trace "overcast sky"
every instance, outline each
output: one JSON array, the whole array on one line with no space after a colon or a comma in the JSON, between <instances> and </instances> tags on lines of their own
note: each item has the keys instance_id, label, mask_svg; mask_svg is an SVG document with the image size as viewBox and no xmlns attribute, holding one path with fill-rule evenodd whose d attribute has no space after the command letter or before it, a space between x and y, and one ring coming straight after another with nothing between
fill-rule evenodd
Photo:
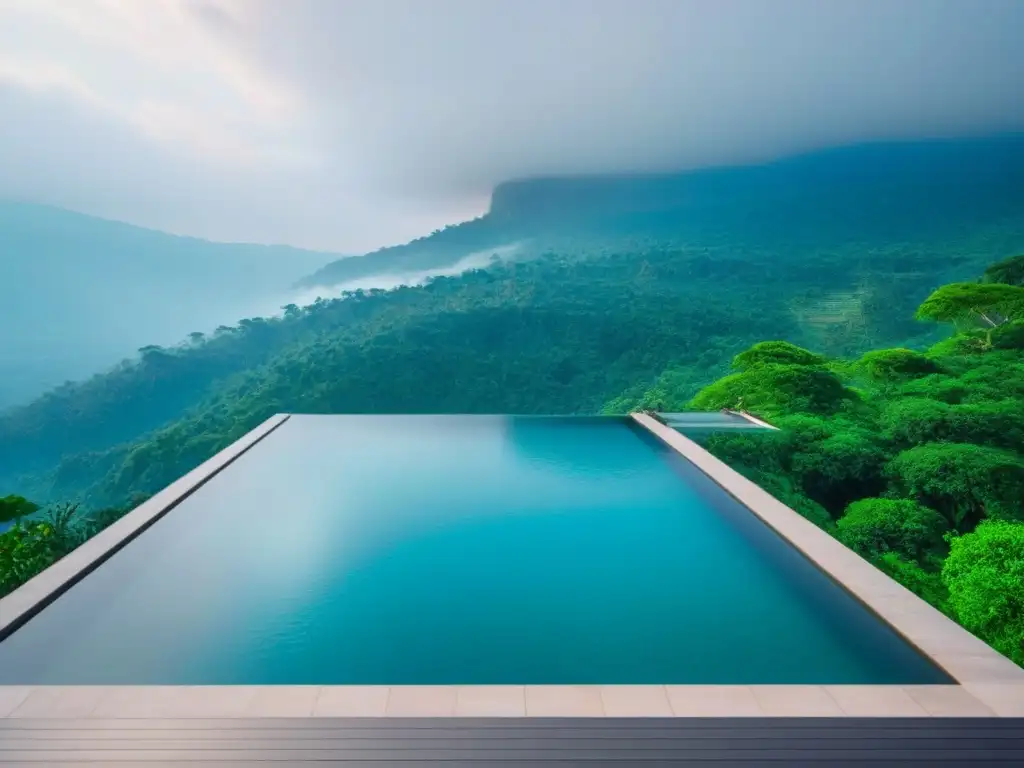
<instances>
[{"instance_id":1,"label":"overcast sky","mask_svg":"<svg viewBox=\"0 0 1024 768\"><path fill-rule=\"evenodd\" d=\"M1024 0L0 0L0 198L46 202L161 229L223 240L277 242L352 253L400 241L484 211L491 186L507 178L570 172L665 169L754 160L821 146L871 139L965 134L1024 128Z\"/></svg>"}]
</instances>

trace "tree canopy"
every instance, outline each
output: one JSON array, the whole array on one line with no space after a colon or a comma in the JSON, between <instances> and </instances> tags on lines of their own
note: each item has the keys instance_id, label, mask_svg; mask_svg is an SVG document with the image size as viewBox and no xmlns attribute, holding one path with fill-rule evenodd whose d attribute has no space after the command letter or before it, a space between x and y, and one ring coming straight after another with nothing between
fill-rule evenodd
<instances>
[{"instance_id":1,"label":"tree canopy","mask_svg":"<svg viewBox=\"0 0 1024 768\"><path fill-rule=\"evenodd\" d=\"M998 650L1019 664L1024 665L1024 524L1001 521L985 521L972 533L952 539L949 555L942 568L942 577L949 591L949 601L959 621L968 629L982 637Z\"/></svg>"},{"instance_id":2,"label":"tree canopy","mask_svg":"<svg viewBox=\"0 0 1024 768\"><path fill-rule=\"evenodd\" d=\"M935 511L910 500L902 499L866 498L855 501L848 506L837 524L837 537L850 548L869 558L876 558L890 551L911 560L920 561L928 555L940 551L944 545L944 535L948 528L946 520Z\"/></svg>"},{"instance_id":3,"label":"tree canopy","mask_svg":"<svg viewBox=\"0 0 1024 768\"><path fill-rule=\"evenodd\" d=\"M992 264L983 273L983 281L991 283L999 283L1016 286L1024 286L1024 255L1017 255Z\"/></svg>"}]
</instances>

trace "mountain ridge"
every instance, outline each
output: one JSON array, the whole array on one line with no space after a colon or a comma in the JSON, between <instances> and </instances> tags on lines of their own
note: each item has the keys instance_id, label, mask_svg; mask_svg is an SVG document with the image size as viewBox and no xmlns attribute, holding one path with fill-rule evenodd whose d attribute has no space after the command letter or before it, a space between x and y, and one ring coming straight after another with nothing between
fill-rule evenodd
<instances>
[{"instance_id":1,"label":"mountain ridge","mask_svg":"<svg viewBox=\"0 0 1024 768\"><path fill-rule=\"evenodd\" d=\"M383 248L356 258L332 262L299 282L303 287L328 286L356 280L381 270L412 272L450 267L471 252L498 249L514 241L531 241L534 255L585 233L597 233L605 240L628 238L645 233L691 238L722 235L756 223L762 237L787 238L806 225L818 227L815 237L842 224L845 236L889 238L904 218L903 231L919 225L920 217L935 218L940 193L942 210L974 208L989 217L1000 204L1008 216L1024 198L1024 134L1012 133L991 137L867 143L793 155L758 164L722 166L675 172L536 176L499 183L493 190L489 210L479 218L449 226L406 244ZM828 189L820 210L780 210L779 204L811 196L814 189ZM929 206L916 210L913 196L927 192ZM887 199L865 199L882 190ZM982 194L965 197L963 192L980 189ZM894 176L900 181L898 190L889 182Z\"/></svg>"},{"instance_id":2,"label":"mountain ridge","mask_svg":"<svg viewBox=\"0 0 1024 768\"><path fill-rule=\"evenodd\" d=\"M0 355L0 409L68 380L87 376L117 363L143 345L175 343L191 332L211 332L216 325L253 314L267 314L286 302L287 286L306 271L331 258L329 254L283 246L223 243L163 232L51 206L19 202L0 203L0 256L6 278L0 282L0 326L19 330L6 336Z\"/></svg>"}]
</instances>

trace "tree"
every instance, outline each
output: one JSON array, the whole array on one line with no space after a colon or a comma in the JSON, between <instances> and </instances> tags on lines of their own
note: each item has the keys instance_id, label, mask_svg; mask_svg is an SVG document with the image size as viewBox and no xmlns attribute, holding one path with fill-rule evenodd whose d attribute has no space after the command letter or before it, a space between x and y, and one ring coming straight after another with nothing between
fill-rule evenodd
<instances>
[{"instance_id":1,"label":"tree","mask_svg":"<svg viewBox=\"0 0 1024 768\"><path fill-rule=\"evenodd\" d=\"M851 429L800 447L794 453L791 460L792 471L809 497L837 515L854 499L880 492L884 489L883 471L887 457L874 436L862 430Z\"/></svg>"},{"instance_id":2,"label":"tree","mask_svg":"<svg viewBox=\"0 0 1024 768\"><path fill-rule=\"evenodd\" d=\"M205 334L203 332L195 331L190 333L189 334L189 340L193 345L197 345L203 342L205 338Z\"/></svg>"},{"instance_id":3,"label":"tree","mask_svg":"<svg viewBox=\"0 0 1024 768\"><path fill-rule=\"evenodd\" d=\"M747 370L758 365L771 364L813 366L819 366L827 362L825 358L810 351L785 341L768 341L758 343L735 356L732 364L733 368L740 370Z\"/></svg>"},{"instance_id":4,"label":"tree","mask_svg":"<svg viewBox=\"0 0 1024 768\"><path fill-rule=\"evenodd\" d=\"M897 443L908 446L946 440L948 436L948 420L951 406L944 402L926 397L905 397L895 399L883 407L880 420L887 436Z\"/></svg>"},{"instance_id":5,"label":"tree","mask_svg":"<svg viewBox=\"0 0 1024 768\"><path fill-rule=\"evenodd\" d=\"M40 509L38 505L20 496L13 495L9 495L4 497L0 497L0 522L7 522L29 516Z\"/></svg>"},{"instance_id":6,"label":"tree","mask_svg":"<svg viewBox=\"0 0 1024 768\"><path fill-rule=\"evenodd\" d=\"M921 304L916 313L917 319L951 323L959 327L974 325L986 330L986 348L992 347L991 331L1012 320L1024 319L1024 287L993 283L953 283L937 289Z\"/></svg>"},{"instance_id":7,"label":"tree","mask_svg":"<svg viewBox=\"0 0 1024 768\"><path fill-rule=\"evenodd\" d=\"M1012 320L992 330L990 338L992 346L996 349L1005 349L1020 350L1024 349L1024 320Z\"/></svg>"},{"instance_id":8,"label":"tree","mask_svg":"<svg viewBox=\"0 0 1024 768\"><path fill-rule=\"evenodd\" d=\"M997 283L1018 286L1024 286L1024 255L1017 255L996 263L986 269L983 276L983 281L989 283Z\"/></svg>"},{"instance_id":9,"label":"tree","mask_svg":"<svg viewBox=\"0 0 1024 768\"><path fill-rule=\"evenodd\" d=\"M910 445L939 442L969 443L1020 450L1024 448L1024 412L1019 401L1013 399L952 405L927 398L900 398L886 405L881 415L881 422L890 438L904 445Z\"/></svg>"},{"instance_id":10,"label":"tree","mask_svg":"<svg viewBox=\"0 0 1024 768\"><path fill-rule=\"evenodd\" d=\"M878 498L868 498L852 502L837 522L837 538L853 550L870 559L892 552L915 561L920 561L930 554L940 551L943 547L943 537L948 528L946 520L936 511L910 500Z\"/></svg>"},{"instance_id":11,"label":"tree","mask_svg":"<svg viewBox=\"0 0 1024 768\"><path fill-rule=\"evenodd\" d=\"M1024 523L1003 521L985 521L972 533L952 538L949 555L942 568L942 578L948 589L950 604L959 622L1015 662L1024 665Z\"/></svg>"},{"instance_id":12,"label":"tree","mask_svg":"<svg viewBox=\"0 0 1024 768\"><path fill-rule=\"evenodd\" d=\"M765 414L790 413L832 414L838 411L845 402L856 397L846 388L835 374L823 368L801 365L785 365L765 363L723 378L699 391L688 406L695 410L742 409Z\"/></svg>"},{"instance_id":13,"label":"tree","mask_svg":"<svg viewBox=\"0 0 1024 768\"><path fill-rule=\"evenodd\" d=\"M879 382L892 382L905 380L939 372L939 367L935 362L922 354L908 349L896 348L869 352L863 355L857 363L856 368L864 373L870 378Z\"/></svg>"},{"instance_id":14,"label":"tree","mask_svg":"<svg viewBox=\"0 0 1024 768\"><path fill-rule=\"evenodd\" d=\"M955 443L929 443L900 452L885 469L895 489L942 513L953 528L962 531L970 530L984 518L1016 517L1021 515L1021 500L1024 496L1024 458L1010 451L978 445Z\"/></svg>"},{"instance_id":15,"label":"tree","mask_svg":"<svg viewBox=\"0 0 1024 768\"><path fill-rule=\"evenodd\" d=\"M19 521L11 528L0 535L0 597L3 597L42 571L55 561L50 542L52 531L46 523Z\"/></svg>"}]
</instances>

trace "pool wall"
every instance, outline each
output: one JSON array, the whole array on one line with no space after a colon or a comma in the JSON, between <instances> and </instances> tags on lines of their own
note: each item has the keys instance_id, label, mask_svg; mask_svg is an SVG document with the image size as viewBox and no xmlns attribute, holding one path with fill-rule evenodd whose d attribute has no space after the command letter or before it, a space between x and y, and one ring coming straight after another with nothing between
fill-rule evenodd
<instances>
[{"instance_id":1,"label":"pool wall","mask_svg":"<svg viewBox=\"0 0 1024 768\"><path fill-rule=\"evenodd\" d=\"M101 564L229 465L287 421L290 415L278 414L268 419L238 440L165 488L14 591L0 600L0 640L5 638L47 605Z\"/></svg>"},{"instance_id":2,"label":"pool wall","mask_svg":"<svg viewBox=\"0 0 1024 768\"><path fill-rule=\"evenodd\" d=\"M1024 717L1024 671L687 438L647 416L634 413L635 422L682 455L952 677L958 685L879 686L869 685L785 685L371 686L0 686L0 718L159 718L452 716L767 717L965 717ZM0 601L0 638L5 637L288 419L278 414L150 499L78 549Z\"/></svg>"}]
</instances>

